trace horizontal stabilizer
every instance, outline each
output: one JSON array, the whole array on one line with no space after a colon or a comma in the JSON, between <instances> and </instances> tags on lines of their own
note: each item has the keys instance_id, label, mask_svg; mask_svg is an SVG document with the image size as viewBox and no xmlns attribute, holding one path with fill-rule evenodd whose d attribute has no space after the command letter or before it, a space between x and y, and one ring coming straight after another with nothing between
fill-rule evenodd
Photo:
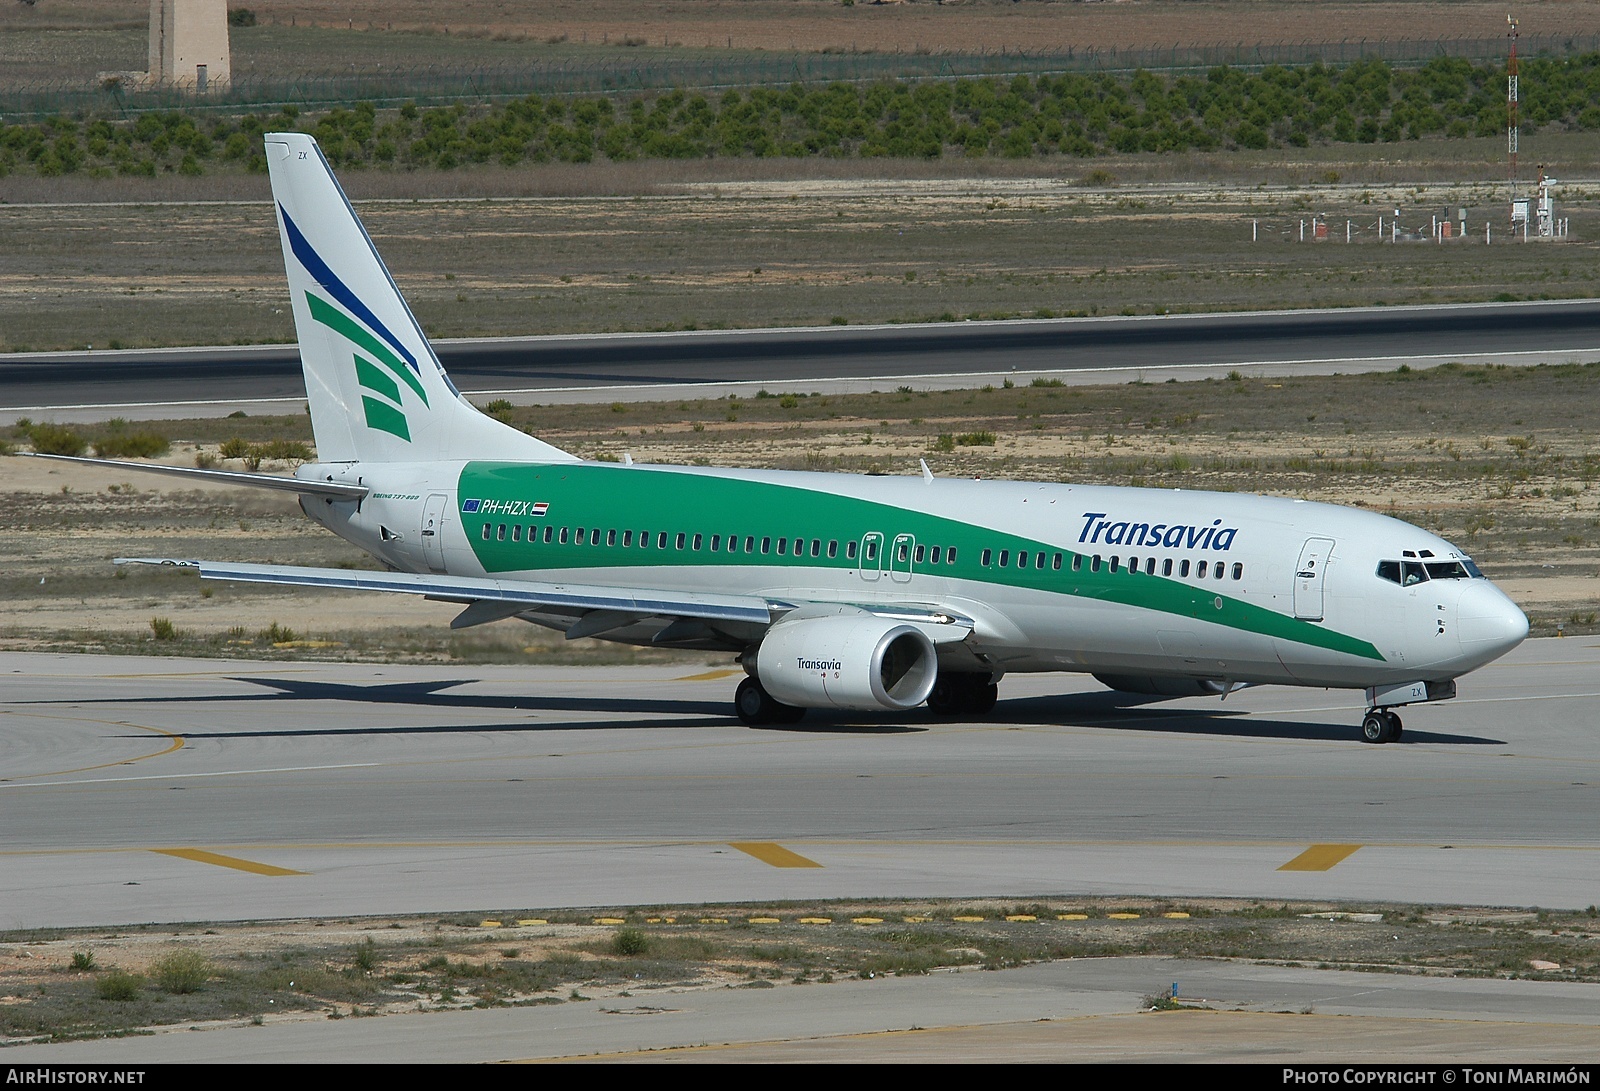
<instances>
[{"instance_id":1,"label":"horizontal stabilizer","mask_svg":"<svg viewBox=\"0 0 1600 1091\"><path fill-rule=\"evenodd\" d=\"M34 457L128 471L151 473L246 487L271 489L334 499L354 500L366 496L369 491L366 486L263 474L88 458L75 456L20 452L27 457Z\"/></svg>"}]
</instances>

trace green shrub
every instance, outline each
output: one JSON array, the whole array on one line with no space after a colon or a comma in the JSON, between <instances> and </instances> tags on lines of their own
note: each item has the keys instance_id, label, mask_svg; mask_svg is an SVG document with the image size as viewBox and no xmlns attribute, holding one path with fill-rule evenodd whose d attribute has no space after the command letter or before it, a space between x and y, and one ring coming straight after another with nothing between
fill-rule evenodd
<instances>
[{"instance_id":1,"label":"green shrub","mask_svg":"<svg viewBox=\"0 0 1600 1091\"><path fill-rule=\"evenodd\" d=\"M156 983L167 992L175 994L188 994L198 991L213 974L212 964L204 956L194 951L180 950L167 955L153 964L152 970Z\"/></svg>"},{"instance_id":2,"label":"green shrub","mask_svg":"<svg viewBox=\"0 0 1600 1091\"><path fill-rule=\"evenodd\" d=\"M152 617L149 624L152 632L153 638L158 641L171 641L177 639L178 631L170 619L162 617Z\"/></svg>"},{"instance_id":3,"label":"green shrub","mask_svg":"<svg viewBox=\"0 0 1600 1091\"><path fill-rule=\"evenodd\" d=\"M612 949L615 954L628 957L641 956L649 952L650 944L648 935L640 929L624 927L617 931L612 942Z\"/></svg>"},{"instance_id":4,"label":"green shrub","mask_svg":"<svg viewBox=\"0 0 1600 1091\"><path fill-rule=\"evenodd\" d=\"M298 637L293 629L286 627L282 627L274 620L268 629L261 630L258 634L258 639L271 643L285 643L297 641Z\"/></svg>"},{"instance_id":5,"label":"green shrub","mask_svg":"<svg viewBox=\"0 0 1600 1091\"><path fill-rule=\"evenodd\" d=\"M119 970L113 970L100 978L96 983L96 993L102 1000L121 1002L133 1001L137 998L143 983L142 977Z\"/></svg>"},{"instance_id":6,"label":"green shrub","mask_svg":"<svg viewBox=\"0 0 1600 1091\"><path fill-rule=\"evenodd\" d=\"M29 436L35 451L41 453L72 456L81 456L87 448L87 441L69 429L55 424L42 423L30 427Z\"/></svg>"},{"instance_id":7,"label":"green shrub","mask_svg":"<svg viewBox=\"0 0 1600 1091\"><path fill-rule=\"evenodd\" d=\"M250 444L242 438L234 437L223 442L219 448L219 456L226 459L244 458L249 454Z\"/></svg>"},{"instance_id":8,"label":"green shrub","mask_svg":"<svg viewBox=\"0 0 1600 1091\"><path fill-rule=\"evenodd\" d=\"M260 459L310 461L314 456L313 452L306 442L295 440L274 439L261 444L251 445L250 455Z\"/></svg>"},{"instance_id":9,"label":"green shrub","mask_svg":"<svg viewBox=\"0 0 1600 1091\"><path fill-rule=\"evenodd\" d=\"M96 968L96 960L92 950L73 952L70 967L76 971L88 971Z\"/></svg>"},{"instance_id":10,"label":"green shrub","mask_svg":"<svg viewBox=\"0 0 1600 1091\"><path fill-rule=\"evenodd\" d=\"M996 444L996 434L990 431L977 431L979 432L963 433L955 436L955 443L962 446L972 446L987 445L992 446Z\"/></svg>"},{"instance_id":11,"label":"green shrub","mask_svg":"<svg viewBox=\"0 0 1600 1091\"><path fill-rule=\"evenodd\" d=\"M139 432L128 434L116 433L95 441L92 449L97 458L148 458L166 454L170 448L170 442L166 437L152 432Z\"/></svg>"}]
</instances>

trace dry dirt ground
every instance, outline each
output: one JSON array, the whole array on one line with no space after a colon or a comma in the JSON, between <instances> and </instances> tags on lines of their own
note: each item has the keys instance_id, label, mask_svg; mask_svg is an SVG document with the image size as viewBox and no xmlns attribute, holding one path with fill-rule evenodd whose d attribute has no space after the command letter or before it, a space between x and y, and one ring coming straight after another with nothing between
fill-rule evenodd
<instances>
[{"instance_id":1,"label":"dry dirt ground","mask_svg":"<svg viewBox=\"0 0 1600 1091\"><path fill-rule=\"evenodd\" d=\"M1517 976L1551 980L1592 980L1597 971L1594 911L1564 914L1444 907L1265 904L1236 899L1203 899L1180 903L1140 898L1094 898L1019 904L996 901L747 905L545 911L496 910L486 914L56 930L0 934L0 1046L43 1036L82 1037L154 1026L209 1027L598 999L640 1012L674 993L725 987L771 988L885 974L915 975L940 967L1002 968L1039 960L1131 954L1235 958L1390 973ZM135 979L120 998L106 998L107 979L121 973ZM189 959L187 985L170 976L174 955Z\"/></svg>"},{"instance_id":2,"label":"dry dirt ground","mask_svg":"<svg viewBox=\"0 0 1600 1091\"><path fill-rule=\"evenodd\" d=\"M731 178L653 183L629 196L513 196L492 200L406 200L394 187L427 187L420 176L357 171L347 179L355 194L388 194L358 205L362 218L430 336L469 336L868 323L949 319L1449 302L1509 298L1589 296L1600 290L1600 185L1567 177L1555 196L1573 235L1557 245L1504 245L1502 184L1449 179L1488 176L1487 146L1432 163L1447 145L1417 144L1402 164L1367 163L1352 183L1349 164L1278 157L1272 185L1181 180L1215 163L1099 164L1102 172L1163 170L1168 181L1082 186L1083 163L1054 163L1061 176L1022 178ZM0 351L293 340L292 325L270 203L0 204ZM1434 216L1467 208L1470 238L1447 245L1379 243L1379 224L1428 235ZM606 184L604 171L462 172L460 180L537 189L539 177ZM1589 133L1569 141L1566 166L1591 165L1600 139ZM49 199L33 179L0 179L11 202ZM1327 218L1333 241L1301 244L1300 231L1315 215ZM1493 219L1497 245L1483 245L1485 223Z\"/></svg>"}]
</instances>

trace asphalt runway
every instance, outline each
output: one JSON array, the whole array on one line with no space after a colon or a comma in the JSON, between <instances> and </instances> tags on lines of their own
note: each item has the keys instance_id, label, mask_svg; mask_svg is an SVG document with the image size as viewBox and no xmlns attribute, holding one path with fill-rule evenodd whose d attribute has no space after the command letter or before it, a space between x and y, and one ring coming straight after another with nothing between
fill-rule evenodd
<instances>
[{"instance_id":1,"label":"asphalt runway","mask_svg":"<svg viewBox=\"0 0 1600 1091\"><path fill-rule=\"evenodd\" d=\"M1206 895L1584 908L1600 898L1600 640L1531 640L1505 659L1462 680L1458 700L1406 709L1403 742L1377 747L1357 741L1360 694L1264 687L1216 699L1142 703L1074 675L1008 677L991 723L940 725L923 716L813 717L795 728L750 730L731 717L729 700L738 676L726 669L430 666L233 662L6 653L0 656L0 828L0 928L420 912L879 896ZM779 866L735 844L776 843L813 866Z\"/></svg>"},{"instance_id":2,"label":"asphalt runway","mask_svg":"<svg viewBox=\"0 0 1600 1091\"><path fill-rule=\"evenodd\" d=\"M524 401L644 400L751 393L764 386L804 392L868 390L906 383L921 388L976 386L1008 376L1094 382L1202 377L1236 368L1261 375L1390 369L1448 362L1529 364L1600 359L1600 300L1551 301L1309 311L1055 319L655 334L587 335L440 341L435 346L455 382L465 393ZM110 411L129 417L283 411L305 399L296 347L271 345L0 355L0 424L24 414L58 420L101 419Z\"/></svg>"}]
</instances>

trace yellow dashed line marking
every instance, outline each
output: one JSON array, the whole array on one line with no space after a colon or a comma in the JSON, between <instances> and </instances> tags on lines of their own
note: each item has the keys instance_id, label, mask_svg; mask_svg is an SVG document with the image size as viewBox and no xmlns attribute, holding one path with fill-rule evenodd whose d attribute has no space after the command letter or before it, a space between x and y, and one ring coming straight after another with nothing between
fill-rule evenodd
<instances>
[{"instance_id":1,"label":"yellow dashed line marking","mask_svg":"<svg viewBox=\"0 0 1600 1091\"><path fill-rule=\"evenodd\" d=\"M1350 856L1362 846L1358 844L1315 844L1276 870L1283 871L1325 871L1329 870Z\"/></svg>"},{"instance_id":2,"label":"yellow dashed line marking","mask_svg":"<svg viewBox=\"0 0 1600 1091\"><path fill-rule=\"evenodd\" d=\"M791 851L775 843L767 842L744 842L740 843L730 843L731 847L775 867L782 868L821 868L823 865Z\"/></svg>"},{"instance_id":3,"label":"yellow dashed line marking","mask_svg":"<svg viewBox=\"0 0 1600 1091\"><path fill-rule=\"evenodd\" d=\"M720 669L678 678L674 681L706 681L717 680L745 673L742 669Z\"/></svg>"},{"instance_id":4,"label":"yellow dashed line marking","mask_svg":"<svg viewBox=\"0 0 1600 1091\"><path fill-rule=\"evenodd\" d=\"M286 876L303 875L307 873L211 852L195 848L173 848L171 849L152 849L153 852L182 859L219 866L266 876Z\"/></svg>"},{"instance_id":5,"label":"yellow dashed line marking","mask_svg":"<svg viewBox=\"0 0 1600 1091\"><path fill-rule=\"evenodd\" d=\"M144 731L168 739L169 743L165 748L149 753L88 766L1 778L0 783L10 783L76 774L127 765L172 753L184 747L185 741L182 736L159 728L125 722L31 713L34 718L63 720L73 723L92 723Z\"/></svg>"}]
</instances>

